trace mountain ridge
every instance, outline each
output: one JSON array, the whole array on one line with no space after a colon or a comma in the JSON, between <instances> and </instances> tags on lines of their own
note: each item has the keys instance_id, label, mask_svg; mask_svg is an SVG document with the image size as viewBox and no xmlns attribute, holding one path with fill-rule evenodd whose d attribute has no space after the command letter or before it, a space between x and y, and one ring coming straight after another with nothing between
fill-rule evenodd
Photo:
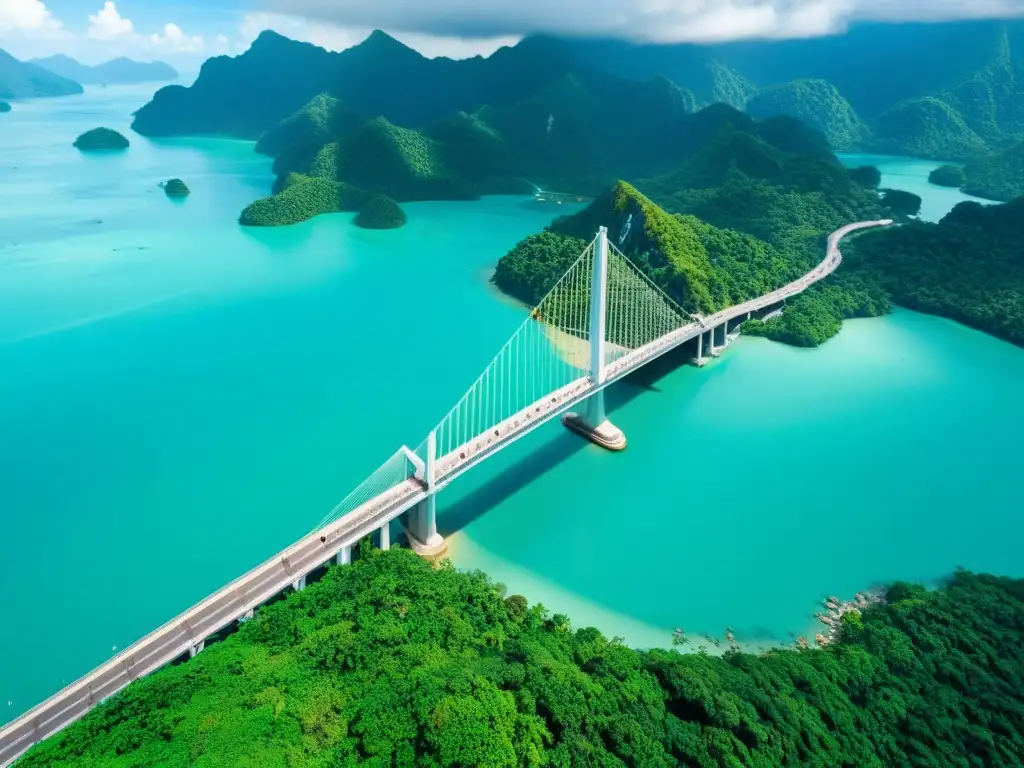
<instances>
[{"instance_id":1,"label":"mountain ridge","mask_svg":"<svg viewBox=\"0 0 1024 768\"><path fill-rule=\"evenodd\" d=\"M34 64L20 61L4 50L0 48L0 99L10 99L60 96L84 93L81 84L72 80L62 77Z\"/></svg>"},{"instance_id":2,"label":"mountain ridge","mask_svg":"<svg viewBox=\"0 0 1024 768\"><path fill-rule=\"evenodd\" d=\"M29 63L81 84L100 85L172 81L178 79L178 72L170 65L162 61L140 62L123 57L119 57L94 65L83 64L69 56L59 54L47 57L32 59Z\"/></svg>"}]
</instances>

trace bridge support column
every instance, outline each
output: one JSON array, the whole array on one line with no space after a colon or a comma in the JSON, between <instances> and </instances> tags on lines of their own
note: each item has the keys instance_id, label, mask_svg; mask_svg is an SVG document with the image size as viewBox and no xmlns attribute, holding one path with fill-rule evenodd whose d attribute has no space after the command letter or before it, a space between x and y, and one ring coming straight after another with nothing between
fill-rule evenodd
<instances>
[{"instance_id":1,"label":"bridge support column","mask_svg":"<svg viewBox=\"0 0 1024 768\"><path fill-rule=\"evenodd\" d=\"M441 557L447 550L447 541L437 532L436 519L435 462L436 456L436 439L435 432L428 433L426 449L426 457L423 480L427 490L427 498L409 512L406 525L406 533L411 549L422 557L433 559Z\"/></svg>"},{"instance_id":2,"label":"bridge support column","mask_svg":"<svg viewBox=\"0 0 1024 768\"><path fill-rule=\"evenodd\" d=\"M388 522L383 525L379 530L379 546L382 551L387 551L390 547L390 523Z\"/></svg>"},{"instance_id":3,"label":"bridge support column","mask_svg":"<svg viewBox=\"0 0 1024 768\"><path fill-rule=\"evenodd\" d=\"M335 559L338 566L347 565L351 564L351 560L352 546L344 546L337 554Z\"/></svg>"},{"instance_id":4,"label":"bridge support column","mask_svg":"<svg viewBox=\"0 0 1024 768\"><path fill-rule=\"evenodd\" d=\"M703 353L704 347L704 335L703 331L697 336L697 354L694 363L697 367L702 367L707 363Z\"/></svg>"},{"instance_id":5,"label":"bridge support column","mask_svg":"<svg viewBox=\"0 0 1024 768\"><path fill-rule=\"evenodd\" d=\"M595 387L603 385L606 377L605 360L608 252L607 227L601 227L595 240L591 292L589 337L591 358L590 363L590 383ZM608 420L605 412L604 393L603 388L587 398L585 414L567 413L563 418L563 424L598 445L613 450L623 450L626 446L626 439L622 431Z\"/></svg>"},{"instance_id":6,"label":"bridge support column","mask_svg":"<svg viewBox=\"0 0 1024 768\"><path fill-rule=\"evenodd\" d=\"M248 621L254 618L254 609L250 609L239 618L240 622L244 621Z\"/></svg>"},{"instance_id":7,"label":"bridge support column","mask_svg":"<svg viewBox=\"0 0 1024 768\"><path fill-rule=\"evenodd\" d=\"M189 657L193 658L199 653L203 651L205 647L205 639L197 644L189 648Z\"/></svg>"},{"instance_id":8,"label":"bridge support column","mask_svg":"<svg viewBox=\"0 0 1024 768\"><path fill-rule=\"evenodd\" d=\"M305 589L306 585L306 575L303 575L292 584L293 589L297 592Z\"/></svg>"}]
</instances>

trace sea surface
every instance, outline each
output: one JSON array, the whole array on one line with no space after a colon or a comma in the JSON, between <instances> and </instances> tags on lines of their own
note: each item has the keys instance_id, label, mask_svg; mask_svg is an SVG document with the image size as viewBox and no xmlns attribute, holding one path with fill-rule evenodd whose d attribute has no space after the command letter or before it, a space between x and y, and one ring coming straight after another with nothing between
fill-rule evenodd
<instances>
[{"instance_id":1,"label":"sea surface","mask_svg":"<svg viewBox=\"0 0 1024 768\"><path fill-rule=\"evenodd\" d=\"M523 309L495 293L487 281L494 263L513 244L566 210L515 197L406 206L410 223L398 232L363 232L341 213L279 230L244 230L235 223L240 209L271 187L270 163L245 142L211 138L151 141L128 132L130 116L150 95L140 88L109 88L60 99L19 102L0 121L0 616L0 721L10 719L310 529L342 497L402 444L415 446L467 388L523 318ZM469 474L439 497L440 523L460 568L484 568L514 591L637 645L666 645L673 627L720 635L728 623L742 642L790 642L826 591L844 595L891 578L935 579L958 565L1020 574L1024 495L1014 471L1023 447L1024 405L1014 388L1024 375L1024 351L945 321L899 311L888 318L854 322L819 351L796 350L758 339L741 339L704 371L664 364L609 390L610 415L630 439L625 453L607 454L551 424ZM133 141L126 153L86 157L70 146L77 134L101 124L121 130ZM185 201L169 201L157 184L171 177L182 177L193 192Z\"/></svg>"}]
</instances>

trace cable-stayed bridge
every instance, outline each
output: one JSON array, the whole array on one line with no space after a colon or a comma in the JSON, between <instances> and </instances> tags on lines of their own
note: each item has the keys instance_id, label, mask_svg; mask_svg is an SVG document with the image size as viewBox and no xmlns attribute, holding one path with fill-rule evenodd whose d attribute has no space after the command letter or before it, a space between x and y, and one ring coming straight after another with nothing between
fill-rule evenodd
<instances>
[{"instance_id":1,"label":"cable-stayed bridge","mask_svg":"<svg viewBox=\"0 0 1024 768\"><path fill-rule=\"evenodd\" d=\"M29 747L57 732L136 679L180 658L191 657L202 651L208 639L236 623L252 617L255 609L286 589L303 590L308 576L328 563L348 564L356 542L376 531L381 548L390 546L390 522L400 517L411 547L427 557L444 553L444 542L436 527L435 495L460 475L551 419L562 416L565 425L605 448L624 449L626 436L606 418L603 389L678 346L697 339L697 364L730 343L730 326L778 305L835 271L841 260L838 242L853 230L892 224L890 219L850 224L829 235L825 259L801 278L767 294L704 317L685 312L609 241L604 227L515 332L464 395L415 450L403 446L345 498L305 537L224 587L0 729L0 768L8 766Z\"/></svg>"}]
</instances>

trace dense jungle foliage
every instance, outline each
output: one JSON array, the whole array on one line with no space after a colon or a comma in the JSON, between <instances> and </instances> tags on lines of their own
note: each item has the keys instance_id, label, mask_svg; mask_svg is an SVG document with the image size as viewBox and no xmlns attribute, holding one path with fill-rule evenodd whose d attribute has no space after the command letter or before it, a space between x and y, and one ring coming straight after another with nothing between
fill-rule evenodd
<instances>
[{"instance_id":1,"label":"dense jungle foliage","mask_svg":"<svg viewBox=\"0 0 1024 768\"><path fill-rule=\"evenodd\" d=\"M886 190L879 196L880 173L873 166L847 170L833 157L822 135L787 117L759 122L722 105L698 113L704 128L700 143L672 173L637 182L638 189L620 182L578 214L555 221L545 233L526 239L499 261L494 278L497 286L527 303L535 304L572 262L600 224L608 226L611 240L687 311L708 313L768 292L801 276L823 259L827 235L848 222L917 213L920 197ZM846 275L791 302L784 316L762 324L752 320L751 331L782 341L807 346L821 343L839 331L843 318L876 315L888 311L890 303L882 287L865 278Z\"/></svg>"},{"instance_id":2,"label":"dense jungle foliage","mask_svg":"<svg viewBox=\"0 0 1024 768\"><path fill-rule=\"evenodd\" d=\"M248 226L276 226L292 224L307 220L322 213L357 211L372 199L374 195L347 184L323 178L313 178L297 174L289 174L282 189L278 193L251 203L240 215L240 224Z\"/></svg>"},{"instance_id":3,"label":"dense jungle foliage","mask_svg":"<svg viewBox=\"0 0 1024 768\"><path fill-rule=\"evenodd\" d=\"M964 169L963 192L996 201L1009 201L1024 194L1024 141L1016 145L990 157L983 158L968 164Z\"/></svg>"},{"instance_id":4,"label":"dense jungle foliage","mask_svg":"<svg viewBox=\"0 0 1024 768\"><path fill-rule=\"evenodd\" d=\"M392 229L402 227L406 222L406 215L400 206L393 200L385 196L376 196L361 208L354 220L355 225L367 229Z\"/></svg>"},{"instance_id":5,"label":"dense jungle foliage","mask_svg":"<svg viewBox=\"0 0 1024 768\"><path fill-rule=\"evenodd\" d=\"M25 756L18 768L126 768L130 766L304 768L335 766L678 766L776 768L781 765L858 766L1021 766L1024 757L1024 581L958 572L934 592L904 583L890 586L887 602L846 618L839 640L822 649L779 649L757 656L730 649L723 657L663 650L639 652L526 602L477 573L459 573L449 566L435 569L407 550L365 550L353 566L331 567L320 582L262 609L236 633L187 662L140 680Z\"/></svg>"},{"instance_id":6,"label":"dense jungle foliage","mask_svg":"<svg viewBox=\"0 0 1024 768\"><path fill-rule=\"evenodd\" d=\"M928 178L930 183L941 186L958 188L964 185L966 180L964 170L962 166L950 165L942 165L931 171Z\"/></svg>"},{"instance_id":7,"label":"dense jungle foliage","mask_svg":"<svg viewBox=\"0 0 1024 768\"><path fill-rule=\"evenodd\" d=\"M854 240L852 247L844 250L846 261L842 267L875 282L898 304L917 310L947 317L1024 346L1024 196L1004 205L983 205L972 201L959 204L937 224L916 222L884 231L866 232Z\"/></svg>"}]
</instances>

